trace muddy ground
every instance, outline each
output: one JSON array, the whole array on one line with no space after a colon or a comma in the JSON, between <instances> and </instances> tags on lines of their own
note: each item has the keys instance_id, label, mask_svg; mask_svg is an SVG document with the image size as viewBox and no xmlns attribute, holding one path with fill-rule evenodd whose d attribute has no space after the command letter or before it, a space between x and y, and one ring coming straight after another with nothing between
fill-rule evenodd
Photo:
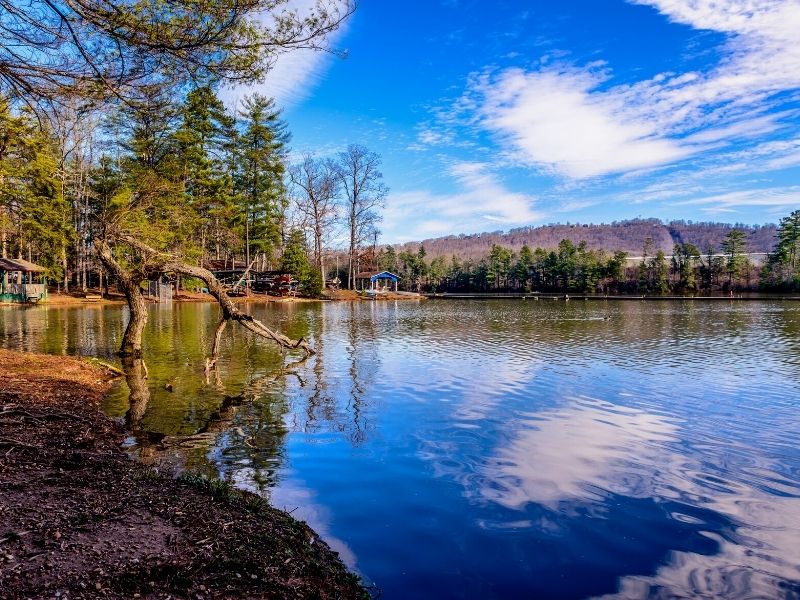
<instances>
[{"instance_id":1,"label":"muddy ground","mask_svg":"<svg viewBox=\"0 0 800 600\"><path fill-rule=\"evenodd\" d=\"M98 404L110 385L110 373L74 358L0 351L0 598L370 598L365 590L323 541L309 528L255 495L239 492L219 482L189 477L176 480L130 460L118 445L125 435L120 425L102 413Z\"/></svg>"}]
</instances>

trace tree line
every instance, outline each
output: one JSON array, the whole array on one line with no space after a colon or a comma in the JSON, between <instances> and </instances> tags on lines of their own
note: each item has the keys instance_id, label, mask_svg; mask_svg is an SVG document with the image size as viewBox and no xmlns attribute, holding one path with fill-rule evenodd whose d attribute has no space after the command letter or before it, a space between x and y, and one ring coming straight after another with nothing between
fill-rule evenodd
<instances>
[{"instance_id":1,"label":"tree line","mask_svg":"<svg viewBox=\"0 0 800 600\"><path fill-rule=\"evenodd\" d=\"M0 251L40 262L61 285L86 287L93 267L115 279L131 310L119 354L137 358L142 352L142 333L147 317L140 282L167 274L201 279L220 304L222 317L215 336L214 363L222 332L229 319L283 346L313 352L304 340L291 340L242 312L230 301L219 281L202 263L210 257L226 260L232 252L272 261L291 234L285 178L288 135L274 101L254 94L237 111L227 111L215 93L223 87L262 82L281 54L304 48L341 54L329 45L328 38L355 10L355 0L314 0L298 8L286 0L220 0L213 2L145 0L136 1L75 2L32 0L23 6L13 0L0 2Z\"/></svg>"},{"instance_id":2,"label":"tree line","mask_svg":"<svg viewBox=\"0 0 800 600\"><path fill-rule=\"evenodd\" d=\"M746 232L731 228L718 247L711 244L702 249L691 243L685 242L674 244L671 257L656 247L651 238L646 238L639 257L631 258L627 252L590 249L585 241L577 243L563 238L555 249L531 248L524 244L518 253L494 243L487 254L479 259L437 256L429 260L424 244L415 251L399 250L392 246L381 248L377 255L377 267L400 274L404 289L433 292L545 292L601 294L689 294L714 291L732 292L760 289L772 291L800 291L800 209L781 220L776 230L774 247L763 264L756 265L749 259Z\"/></svg>"},{"instance_id":3,"label":"tree line","mask_svg":"<svg viewBox=\"0 0 800 600\"><path fill-rule=\"evenodd\" d=\"M32 113L0 97L0 237L3 257L25 258L47 267L49 277L68 290L73 287L84 290L104 272L93 245L112 228L121 228L152 246L176 253L194 264L236 264L237 260L257 269L289 269L310 294L318 294L322 287L327 243L335 230L348 232L348 281L353 280L361 250L375 232L386 191L380 170L380 157L362 146L352 145L327 160L306 153L295 165L289 163L290 132L274 100L258 94L247 96L236 111L228 110L210 85L195 87L183 96L154 91L142 102L114 105L89 112L58 110L43 127Z\"/></svg>"},{"instance_id":4,"label":"tree line","mask_svg":"<svg viewBox=\"0 0 800 600\"><path fill-rule=\"evenodd\" d=\"M401 244L395 250L415 252L422 243L429 257L458 255L462 259L482 259L493 244L504 246L517 253L526 245L530 247L555 248L561 240L566 239L577 245L583 240L591 249L602 249L607 252L624 251L633 256L639 256L646 240L651 239L655 248L670 254L675 244L689 242L703 250L710 245L718 248L727 234L733 229L738 229L746 233L749 252L770 252L775 234L775 224L756 225L690 221L675 221L663 222L658 219L638 218L607 223L561 223L513 228L507 231L484 232L475 234L453 235Z\"/></svg>"}]
</instances>

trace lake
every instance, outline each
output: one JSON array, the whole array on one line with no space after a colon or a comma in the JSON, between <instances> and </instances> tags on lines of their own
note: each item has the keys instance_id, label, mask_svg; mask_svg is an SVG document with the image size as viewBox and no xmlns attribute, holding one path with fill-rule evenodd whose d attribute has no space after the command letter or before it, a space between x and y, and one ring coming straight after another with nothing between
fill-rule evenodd
<instances>
[{"instance_id":1,"label":"lake","mask_svg":"<svg viewBox=\"0 0 800 600\"><path fill-rule=\"evenodd\" d=\"M124 382L108 398L104 409L130 426L129 451L159 467L203 472L259 493L314 527L385 598L800 598L800 302L453 301L249 304L246 310L292 337L305 336L319 353L303 362L233 325L226 330L219 367L207 377L203 369L219 314L216 305L200 303L153 306L146 334L147 381ZM65 307L0 307L0 346L19 349L112 358L122 334L123 308L105 306Z\"/></svg>"}]
</instances>

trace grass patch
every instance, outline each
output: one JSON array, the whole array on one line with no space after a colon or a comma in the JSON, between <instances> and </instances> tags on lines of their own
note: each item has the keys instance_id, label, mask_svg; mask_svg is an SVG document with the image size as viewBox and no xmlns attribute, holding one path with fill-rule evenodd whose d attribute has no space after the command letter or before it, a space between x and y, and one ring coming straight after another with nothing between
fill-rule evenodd
<instances>
[{"instance_id":1,"label":"grass patch","mask_svg":"<svg viewBox=\"0 0 800 600\"><path fill-rule=\"evenodd\" d=\"M272 508L267 500L255 494L237 489L231 484L218 478L210 478L200 474L186 473L179 476L178 480L183 483L208 492L216 500L245 509L249 512L257 514L269 512Z\"/></svg>"}]
</instances>

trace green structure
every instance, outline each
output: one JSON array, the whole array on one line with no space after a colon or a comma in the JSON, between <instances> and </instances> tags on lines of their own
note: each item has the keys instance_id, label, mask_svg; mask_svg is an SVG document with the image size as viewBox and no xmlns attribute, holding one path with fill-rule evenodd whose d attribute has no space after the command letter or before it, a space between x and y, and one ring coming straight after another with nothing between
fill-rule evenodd
<instances>
[{"instance_id":1,"label":"green structure","mask_svg":"<svg viewBox=\"0 0 800 600\"><path fill-rule=\"evenodd\" d=\"M0 302L31 303L36 303L47 297L47 289L45 273L46 269L41 266L22 259L0 258Z\"/></svg>"}]
</instances>

